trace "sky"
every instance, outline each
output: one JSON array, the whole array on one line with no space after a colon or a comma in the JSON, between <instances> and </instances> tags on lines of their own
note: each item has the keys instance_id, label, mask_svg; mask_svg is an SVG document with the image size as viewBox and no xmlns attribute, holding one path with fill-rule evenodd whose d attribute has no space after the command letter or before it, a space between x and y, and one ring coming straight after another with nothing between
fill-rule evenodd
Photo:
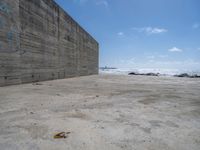
<instances>
[{"instance_id":1,"label":"sky","mask_svg":"<svg viewBox=\"0 0 200 150\"><path fill-rule=\"evenodd\" d=\"M139 68L172 69L177 69L200 70L200 0L54 0L65 10L85 29L99 42L100 47L99 51L100 67L105 66L121 68Z\"/></svg>"}]
</instances>

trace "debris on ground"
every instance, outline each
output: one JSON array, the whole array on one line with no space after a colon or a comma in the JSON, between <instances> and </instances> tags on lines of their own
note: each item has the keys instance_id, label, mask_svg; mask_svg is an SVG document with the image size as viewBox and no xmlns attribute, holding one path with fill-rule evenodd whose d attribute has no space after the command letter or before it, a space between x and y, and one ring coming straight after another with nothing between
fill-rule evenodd
<instances>
[{"instance_id":1,"label":"debris on ground","mask_svg":"<svg viewBox=\"0 0 200 150\"><path fill-rule=\"evenodd\" d=\"M33 85L44 85L42 83L36 82L36 83L31 84Z\"/></svg>"},{"instance_id":2,"label":"debris on ground","mask_svg":"<svg viewBox=\"0 0 200 150\"><path fill-rule=\"evenodd\" d=\"M67 138L68 136L71 132L62 132L58 133L54 135L54 139L58 139Z\"/></svg>"}]
</instances>

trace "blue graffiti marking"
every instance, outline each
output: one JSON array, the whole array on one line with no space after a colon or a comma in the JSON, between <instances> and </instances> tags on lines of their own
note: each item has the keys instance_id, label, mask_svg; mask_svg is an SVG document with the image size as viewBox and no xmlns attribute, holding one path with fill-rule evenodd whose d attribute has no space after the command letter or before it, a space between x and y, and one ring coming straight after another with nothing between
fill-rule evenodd
<instances>
[{"instance_id":1,"label":"blue graffiti marking","mask_svg":"<svg viewBox=\"0 0 200 150\"><path fill-rule=\"evenodd\" d=\"M10 14L11 12L11 11L10 7L6 4L2 2L0 2L0 11L6 13L6 14Z\"/></svg>"},{"instance_id":2,"label":"blue graffiti marking","mask_svg":"<svg viewBox=\"0 0 200 150\"><path fill-rule=\"evenodd\" d=\"M10 46L13 46L13 32L11 31L10 30L7 34L7 38Z\"/></svg>"}]
</instances>

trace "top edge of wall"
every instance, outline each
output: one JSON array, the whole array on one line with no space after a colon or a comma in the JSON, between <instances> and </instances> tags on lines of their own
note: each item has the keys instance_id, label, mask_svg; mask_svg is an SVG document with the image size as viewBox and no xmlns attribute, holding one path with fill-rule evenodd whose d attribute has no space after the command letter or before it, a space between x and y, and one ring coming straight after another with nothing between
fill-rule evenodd
<instances>
[{"instance_id":1,"label":"top edge of wall","mask_svg":"<svg viewBox=\"0 0 200 150\"><path fill-rule=\"evenodd\" d=\"M73 18L69 13L65 10L56 2L54 1L56 0L51 0L53 3L55 5L60 9L68 16L69 16L71 20L75 22L84 32L88 34L88 36L90 36L97 44L98 45L99 45L98 41L87 31L74 19Z\"/></svg>"}]
</instances>

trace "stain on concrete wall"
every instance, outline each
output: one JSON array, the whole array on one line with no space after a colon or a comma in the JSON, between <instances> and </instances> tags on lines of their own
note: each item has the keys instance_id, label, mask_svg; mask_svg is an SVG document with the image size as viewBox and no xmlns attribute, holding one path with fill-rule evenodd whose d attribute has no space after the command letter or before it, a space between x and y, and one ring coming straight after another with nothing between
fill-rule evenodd
<instances>
[{"instance_id":1,"label":"stain on concrete wall","mask_svg":"<svg viewBox=\"0 0 200 150\"><path fill-rule=\"evenodd\" d=\"M3 28L5 25L5 21L1 16L0 18L0 28Z\"/></svg>"},{"instance_id":2,"label":"stain on concrete wall","mask_svg":"<svg viewBox=\"0 0 200 150\"><path fill-rule=\"evenodd\" d=\"M1 0L0 5L0 82L0 86L6 85L40 81L65 78L70 77L86 75L97 74L98 72L98 44L82 27L52 0Z\"/></svg>"}]
</instances>

